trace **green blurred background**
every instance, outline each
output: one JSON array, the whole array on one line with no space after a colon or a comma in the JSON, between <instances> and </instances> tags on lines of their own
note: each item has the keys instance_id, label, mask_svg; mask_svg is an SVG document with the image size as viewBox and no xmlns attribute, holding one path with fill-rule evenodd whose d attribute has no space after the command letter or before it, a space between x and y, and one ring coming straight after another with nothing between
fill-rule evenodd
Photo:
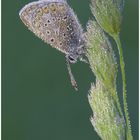
<instances>
[{"instance_id":1,"label":"green blurred background","mask_svg":"<svg viewBox=\"0 0 140 140\"><path fill-rule=\"evenodd\" d=\"M88 104L87 95L91 84L95 79L88 65L79 62L72 66L73 72L79 86L79 90L77 93L72 87L69 78L65 63L65 57L60 52L46 44L29 31L21 21L18 14L19 10L27 3L31 2L31 0L2 0L2 140L97 140L101 139L97 135L92 126L89 119L92 114L92 112ZM124 54L126 65L128 99L128 102L134 139L138 140L138 0L125 0L124 17L122 28L121 39L123 44ZM87 20L93 17L92 16L89 7L90 0L68 0L69 3L78 15L79 19L85 29ZM119 82L118 81L119 86L118 90L121 90L120 78L118 78Z\"/></svg>"}]
</instances>

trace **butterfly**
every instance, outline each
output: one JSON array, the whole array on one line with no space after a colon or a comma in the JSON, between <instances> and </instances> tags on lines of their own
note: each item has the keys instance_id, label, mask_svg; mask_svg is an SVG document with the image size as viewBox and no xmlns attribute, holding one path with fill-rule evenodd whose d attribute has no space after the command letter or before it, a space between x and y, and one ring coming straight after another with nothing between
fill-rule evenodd
<instances>
[{"instance_id":1,"label":"butterfly","mask_svg":"<svg viewBox=\"0 0 140 140\"><path fill-rule=\"evenodd\" d=\"M70 64L71 63L76 63L78 58L81 59L85 51L84 48L84 43L83 30L80 24L76 15L69 5L68 4L66 0L41 0L33 2L32 2L26 5L20 10L19 15L22 21L28 28L31 31L37 36L42 39L45 43L49 44L53 47L65 54L66 58L67 65L68 71L71 79L71 83L77 91L77 85L73 75L71 71Z\"/></svg>"}]
</instances>

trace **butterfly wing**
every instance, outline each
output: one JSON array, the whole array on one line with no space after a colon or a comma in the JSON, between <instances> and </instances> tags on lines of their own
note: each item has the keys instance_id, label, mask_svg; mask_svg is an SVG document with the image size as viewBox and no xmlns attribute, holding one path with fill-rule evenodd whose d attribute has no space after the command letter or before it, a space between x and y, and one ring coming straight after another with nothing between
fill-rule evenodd
<instances>
[{"instance_id":1,"label":"butterfly wing","mask_svg":"<svg viewBox=\"0 0 140 140\"><path fill-rule=\"evenodd\" d=\"M33 2L28 4L21 10L19 14L21 19L23 22L28 28L30 30L37 36L53 47L56 48L62 52L66 54L70 54L69 53L74 51L78 47L79 43L80 38L81 40L82 29L78 21L76 16L73 11L68 5L65 0L39 0L41 1Z\"/></svg>"}]
</instances>

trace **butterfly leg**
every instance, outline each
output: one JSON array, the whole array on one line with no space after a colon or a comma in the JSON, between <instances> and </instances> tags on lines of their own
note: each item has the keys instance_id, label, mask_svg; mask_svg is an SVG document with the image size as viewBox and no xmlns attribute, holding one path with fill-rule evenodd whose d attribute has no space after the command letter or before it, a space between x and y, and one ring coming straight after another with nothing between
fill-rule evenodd
<instances>
[{"instance_id":1,"label":"butterfly leg","mask_svg":"<svg viewBox=\"0 0 140 140\"><path fill-rule=\"evenodd\" d=\"M68 72L70 77L71 83L75 90L78 91L78 89L76 81L72 73L69 60L66 56L66 60Z\"/></svg>"},{"instance_id":2,"label":"butterfly leg","mask_svg":"<svg viewBox=\"0 0 140 140\"><path fill-rule=\"evenodd\" d=\"M79 59L80 61L85 63L88 64L89 64L88 60L84 59L86 58L80 57Z\"/></svg>"},{"instance_id":3,"label":"butterfly leg","mask_svg":"<svg viewBox=\"0 0 140 140\"><path fill-rule=\"evenodd\" d=\"M89 64L89 61L85 55L81 55L80 57L79 55L79 59L82 63L83 62L87 64Z\"/></svg>"}]
</instances>

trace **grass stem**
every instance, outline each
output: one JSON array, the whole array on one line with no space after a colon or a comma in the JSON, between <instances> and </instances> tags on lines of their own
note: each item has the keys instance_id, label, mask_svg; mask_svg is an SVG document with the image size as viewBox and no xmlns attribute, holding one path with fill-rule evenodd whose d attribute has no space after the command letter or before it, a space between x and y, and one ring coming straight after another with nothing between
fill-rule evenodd
<instances>
[{"instance_id":1,"label":"grass stem","mask_svg":"<svg viewBox=\"0 0 140 140\"><path fill-rule=\"evenodd\" d=\"M126 135L127 139L128 140L133 140L132 132L131 131L131 127L130 123L128 110L127 99L126 83L125 69L125 65L123 56L123 52L121 43L120 39L119 34L113 37L117 45L119 53L120 61L121 72L122 76L123 88L123 99L124 111L126 123L126 127L127 131L126 129L127 137Z\"/></svg>"}]
</instances>

